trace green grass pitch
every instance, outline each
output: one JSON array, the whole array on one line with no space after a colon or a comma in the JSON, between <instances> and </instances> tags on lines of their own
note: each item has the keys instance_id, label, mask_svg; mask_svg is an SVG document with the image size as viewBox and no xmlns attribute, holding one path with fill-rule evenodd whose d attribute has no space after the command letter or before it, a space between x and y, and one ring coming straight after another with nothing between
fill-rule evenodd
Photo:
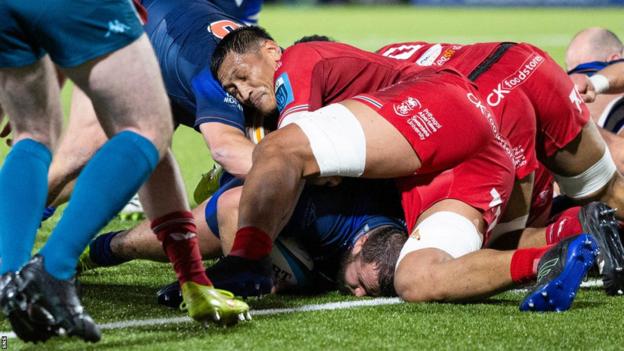
<instances>
[{"instance_id":1,"label":"green grass pitch","mask_svg":"<svg viewBox=\"0 0 624 351\"><path fill-rule=\"evenodd\" d=\"M38 346L26 345L13 338L8 340L8 350L27 349L71 350L98 349L150 350L344 350L515 349L538 350L567 349L623 349L624 343L622 317L624 313L624 298L608 298L597 288L583 288L569 313L541 314L520 313L517 308L523 294L519 292L508 292L476 304L402 304L257 316L252 322L228 329L209 327L187 322L138 327L127 327L105 330L101 343L92 346L76 340L59 339ZM527 41L542 47L562 64L566 44L575 32L589 26L604 26L624 37L624 10L615 8L604 9L516 8L493 9L386 7L278 7L266 6L259 20L284 47L303 35L322 34L372 50L394 41L422 40L466 43L476 41ZM167 265L138 261L118 267L89 272L81 277L84 304L99 324L134 320L180 318L184 313L159 307L155 302L155 290L175 277ZM202 173L210 168L212 161L202 139L192 130L181 127L174 140L174 150L181 164L188 189L192 189ZM333 293L325 296L307 297L283 296L249 301L253 309L285 308L341 301L356 301L354 298ZM38 246L49 233L57 217L42 226L38 240ZM135 223L114 221L107 229L125 228ZM0 331L9 331L8 321L0 320ZM69 87L63 92L66 105L69 101ZM3 145L0 149L0 158L8 151Z\"/></svg>"}]
</instances>

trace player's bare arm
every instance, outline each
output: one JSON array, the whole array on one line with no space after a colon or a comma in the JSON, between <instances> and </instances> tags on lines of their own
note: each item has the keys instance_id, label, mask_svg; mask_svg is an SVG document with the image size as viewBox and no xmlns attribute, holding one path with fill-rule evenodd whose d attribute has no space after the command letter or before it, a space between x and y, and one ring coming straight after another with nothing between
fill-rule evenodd
<instances>
[{"instance_id":1,"label":"player's bare arm","mask_svg":"<svg viewBox=\"0 0 624 351\"><path fill-rule=\"evenodd\" d=\"M213 160L218 163L229 173L237 177L243 177L250 171L252 160L252 152L255 145L247 138L240 129L221 123L205 123L200 126L200 130L209 149L210 149Z\"/></svg>"}]
</instances>

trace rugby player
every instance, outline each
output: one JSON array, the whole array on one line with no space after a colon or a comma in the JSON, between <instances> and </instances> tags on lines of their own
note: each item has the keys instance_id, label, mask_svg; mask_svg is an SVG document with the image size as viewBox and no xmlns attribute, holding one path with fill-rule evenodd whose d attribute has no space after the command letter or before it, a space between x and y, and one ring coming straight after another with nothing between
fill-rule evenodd
<instances>
[{"instance_id":1,"label":"rugby player","mask_svg":"<svg viewBox=\"0 0 624 351\"><path fill-rule=\"evenodd\" d=\"M406 264L398 266L394 283L398 294L408 301L455 300L487 295L516 283L535 278L535 264L549 248L508 251L480 250L484 234L488 235L506 204L513 180L513 165L506 140L500 133L491 112L469 82L455 71L440 70L414 76L413 65L375 55L338 43L312 43L296 45L283 52L262 28L238 28L220 42L213 57L212 69L227 91L247 107L267 115L280 110L279 130L269 135L254 149L254 163L243 188L239 213L239 225L230 254L223 260L234 270L244 270L267 261L273 239L283 226L306 178L337 176L380 178L396 178L402 192L404 212L408 228L415 228L415 240L405 246L401 258ZM546 282L528 295L520 308L546 310L567 309L585 271L585 267L593 261L596 248L594 239L586 235L564 241L550 252L555 256L562 248L578 252L561 260L569 269L560 267L549 281L556 285L565 282L561 301L554 303L540 297L558 291ZM266 277L256 276L259 282Z\"/></svg>"},{"instance_id":2,"label":"rugby player","mask_svg":"<svg viewBox=\"0 0 624 351\"><path fill-rule=\"evenodd\" d=\"M0 303L16 334L24 341L45 341L55 335L77 336L87 341L96 342L101 338L99 329L81 305L76 292L73 278L78 257L90 240L131 197L154 169L170 144L173 127L162 80L158 72L158 66L135 11L127 1L91 1L78 4L70 1L59 0L40 3L17 1L3 1L0 8L0 103L9 117L13 134L13 146L4 162L0 176L2 199L0 203L1 290ZM44 247L29 261L47 195L47 172L59 137L62 121L59 88L53 62L71 79L87 93L99 113L98 118L110 138L92 158L78 178L72 200ZM85 221L82 209L97 206L101 209Z\"/></svg>"},{"instance_id":3,"label":"rugby player","mask_svg":"<svg viewBox=\"0 0 624 351\"><path fill-rule=\"evenodd\" d=\"M612 32L602 28L594 27L581 31L575 35L567 51L566 62L570 73L585 102L593 102L600 94L619 94L624 93L624 64L622 43L618 37ZM605 97L599 100L605 101Z\"/></svg>"},{"instance_id":4,"label":"rugby player","mask_svg":"<svg viewBox=\"0 0 624 351\"><path fill-rule=\"evenodd\" d=\"M252 142L245 138L245 122L241 108L235 100L225 94L208 70L209 60L215 43L232 28L239 26L244 22L224 13L220 8L208 1L199 0L180 2L165 0L147 0L140 3L147 8L150 20L145 24L145 29L155 49L165 81L165 86L169 95L176 122L200 129L216 159L233 174L244 174L250 165ZM167 149L167 155L140 192L147 215L152 220L151 227L157 238L161 241L181 283L189 316L199 320L206 319L210 304L192 303L207 293L216 294L216 290L207 291L204 287L210 284L202 264L193 221L177 164L171 151ZM71 121L58 157L58 165L50 171L50 183L56 184L81 167L81 159L97 148L103 137L90 102L80 91L76 89L74 96ZM249 11L259 11L261 2L251 1L235 6L246 21L253 21L254 14ZM211 316L226 324L233 323L237 315L223 306ZM236 308L245 304L218 293L216 297L227 300ZM180 240L172 240L169 233L189 233ZM230 6L229 2L217 2Z\"/></svg>"},{"instance_id":5,"label":"rugby player","mask_svg":"<svg viewBox=\"0 0 624 351\"><path fill-rule=\"evenodd\" d=\"M485 101L493 110L501 127L501 133L509 139L514 150L517 182L524 191L524 195L512 196L511 207L526 202L524 212L508 211L516 216L521 213L523 217L513 217L504 219L493 235L493 241L497 239L507 240L518 236L526 225L530 206L526 200L531 193L533 172L538 168L538 160L552 173L562 192L581 203L595 198L604 201L612 207L621 209L624 196L624 181L595 125L590 119L589 111L578 95L572 82L567 78L565 73L545 52L528 44L502 43L482 43L466 45L419 42L389 44L377 51L382 55L410 62L423 71L431 67L452 67L457 69L477 84L481 92L485 92ZM608 294L616 294L624 290L624 257L606 255L607 261L601 264ZM578 234L580 208L576 207L567 211L555 224L562 225L567 222L568 227L575 229L567 233ZM601 251L624 252L616 232L609 231L611 239L600 241ZM545 191L551 184L541 180L540 185L547 188L536 188L537 192ZM623 216L621 211L615 215Z\"/></svg>"},{"instance_id":6,"label":"rugby player","mask_svg":"<svg viewBox=\"0 0 624 351\"><path fill-rule=\"evenodd\" d=\"M393 289L391 275L394 270L394 263L403 244L407 238L398 195L392 183L387 181L363 180L346 180L335 187L315 186L310 185L305 188L289 222L280 234L271 254L274 287L273 292L296 291L309 294L336 288L335 279L341 264L341 257L348 257L349 251L364 244L364 251L377 251L375 247L384 246L380 268L389 278L382 282L383 290ZM229 253L236 229L236 219L239 194L235 192L227 192L228 186L221 188L211 199L194 210L197 221L208 225L198 225L198 234L204 259L216 258ZM128 231L103 234L90 243L89 261L81 258L84 270L96 267L116 265L132 259L148 259L161 261L165 258L145 224ZM259 295L258 287L239 285L240 279L216 265L208 269L208 273L216 287L227 289L241 296ZM177 284L173 284L159 293L159 302L172 306L179 300L179 288ZM300 251L302 256L309 257L309 262L298 257ZM367 240L382 234L384 239ZM291 249L294 241L298 250Z\"/></svg>"},{"instance_id":7,"label":"rugby player","mask_svg":"<svg viewBox=\"0 0 624 351\"><path fill-rule=\"evenodd\" d=\"M580 84L586 79L597 79L592 77L600 70L624 60L624 46L619 38L612 32L606 29L593 27L581 31L574 36L567 49L565 58L568 74ZM623 138L620 134L624 131L624 93L614 94L597 94L592 102L587 105L592 116L597 125L601 127L601 134L607 143L620 172L624 169L624 151Z\"/></svg>"}]
</instances>

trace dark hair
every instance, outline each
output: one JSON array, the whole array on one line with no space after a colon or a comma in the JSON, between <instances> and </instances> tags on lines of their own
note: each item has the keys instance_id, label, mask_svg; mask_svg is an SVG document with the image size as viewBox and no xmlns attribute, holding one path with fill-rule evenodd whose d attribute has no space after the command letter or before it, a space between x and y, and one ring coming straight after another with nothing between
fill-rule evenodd
<instances>
[{"instance_id":1,"label":"dark hair","mask_svg":"<svg viewBox=\"0 0 624 351\"><path fill-rule=\"evenodd\" d=\"M260 44L266 40L273 40L273 38L262 28L258 26L244 26L236 29L226 35L217 45L212 56L211 67L211 71L215 78L217 77L217 73L227 54L232 51L239 54L243 54L252 50L257 50L260 48Z\"/></svg>"},{"instance_id":2,"label":"dark hair","mask_svg":"<svg viewBox=\"0 0 624 351\"><path fill-rule=\"evenodd\" d=\"M361 254L364 263L371 263L376 266L378 273L378 284L381 296L395 296L396 292L394 288L394 277L395 267L401 250L408 237L406 231L393 226L384 226L378 230L374 230L369 233L366 241L362 247Z\"/></svg>"},{"instance_id":3,"label":"dark hair","mask_svg":"<svg viewBox=\"0 0 624 351\"><path fill-rule=\"evenodd\" d=\"M293 45L299 44L302 43L319 41L324 42L334 42L334 40L327 36L323 35L313 34L314 35L305 36L294 42Z\"/></svg>"}]
</instances>

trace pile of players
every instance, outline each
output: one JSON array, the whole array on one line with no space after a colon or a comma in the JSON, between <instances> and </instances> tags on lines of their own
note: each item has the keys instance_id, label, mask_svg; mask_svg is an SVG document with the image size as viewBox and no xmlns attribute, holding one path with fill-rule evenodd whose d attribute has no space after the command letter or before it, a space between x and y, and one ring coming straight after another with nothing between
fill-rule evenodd
<instances>
[{"instance_id":1,"label":"pile of players","mask_svg":"<svg viewBox=\"0 0 624 351\"><path fill-rule=\"evenodd\" d=\"M624 252L618 231L618 220L624 217L624 180L611 154L618 159L624 104L619 97L601 95L624 91L624 64L619 64L624 46L610 31L593 28L576 35L569 52L570 78L546 53L529 44L504 42L466 45L418 42L392 44L372 53L319 36L311 36L283 50L255 21L261 2L147 0L134 2L145 22L143 29L134 9L124 0L78 6L66 0L57 0L38 7L15 0L0 4L0 103L10 119L13 145L0 173L0 274L0 305L17 335L25 341L39 342L58 335L77 336L88 341L99 341L100 330L82 307L74 289L76 269L116 265L135 258L170 260L179 280L159 293L162 304L185 307L192 318L229 325L248 318L248 306L223 288L243 297L296 288L305 292L341 288L356 295L397 295L409 302L466 300L489 296L512 287L535 283L519 306L525 311L562 311L570 308L581 281L592 266L597 265L608 295L624 294ZM219 190L191 212L178 169L169 145L173 127L182 123L201 132L215 161L223 167ZM138 189L149 222L130 230L93 236L123 207ZM44 248L30 259L34 238L45 207L69 192L72 198ZM60 145L59 73L76 83L69 125ZM555 180L565 200L552 207ZM201 259L221 257L217 264L205 270ZM85 221L84 208L99 208ZM589 115L599 116L599 129ZM591 114L584 100L593 101Z\"/></svg>"}]
</instances>

